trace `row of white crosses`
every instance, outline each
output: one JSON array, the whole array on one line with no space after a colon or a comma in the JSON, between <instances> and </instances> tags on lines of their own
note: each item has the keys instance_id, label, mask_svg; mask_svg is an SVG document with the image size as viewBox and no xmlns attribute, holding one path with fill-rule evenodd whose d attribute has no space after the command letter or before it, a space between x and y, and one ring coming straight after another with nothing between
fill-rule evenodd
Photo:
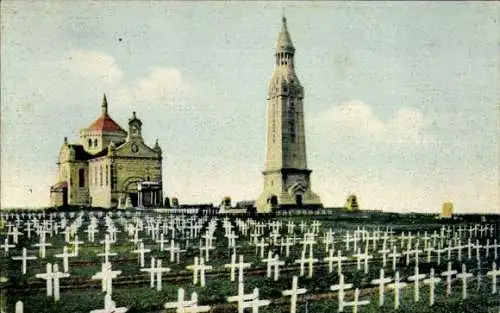
<instances>
[{"instance_id":1,"label":"row of white crosses","mask_svg":"<svg viewBox=\"0 0 500 313\"><path fill-rule=\"evenodd\" d=\"M314 260L311 255L312 247L315 243L314 241L310 239L312 237L307 235L306 234L303 242L304 248L303 250L302 261L306 260L304 261ZM305 248L309 248L310 254L310 259L305 259ZM310 272L310 276L312 276L312 266L311 264L315 262L316 261L310 261ZM109 235L111 236L116 235L116 231L114 230L113 229ZM110 239L106 238L104 242L106 247L106 240L109 241L113 240L111 239ZM109 244L107 250L105 246L105 252L109 252ZM332 242L331 246L333 251L334 247L333 243ZM303 275L303 267L302 265L301 275ZM341 264L339 261L339 268L341 268ZM63 255L68 254L63 251ZM366 251L367 247L366 245L365 247L365 251ZM359 251L359 247L358 250L358 254L360 254ZM330 265L330 269L332 267L331 263ZM230 235L231 233L231 229L229 233ZM367 236L366 236L366 238L371 238ZM76 241L78 241L77 237L76 239L75 237ZM418 253L415 255L418 256ZM40 234L44 234L43 232ZM275 270L275 274L276 276L276 272ZM411 240L411 236L410 239L408 240ZM64 259L64 256L60 256L63 257ZM107 258L106 261L108 262ZM313 235L312 238L314 238ZM78 248L74 249L77 250L77 249ZM340 252L340 251L341 250L337 251ZM333 255L330 256L333 257ZM229 242L229 237L228 240ZM490 250L485 250L488 251ZM278 269L279 271L279 266Z\"/></svg>"}]
</instances>

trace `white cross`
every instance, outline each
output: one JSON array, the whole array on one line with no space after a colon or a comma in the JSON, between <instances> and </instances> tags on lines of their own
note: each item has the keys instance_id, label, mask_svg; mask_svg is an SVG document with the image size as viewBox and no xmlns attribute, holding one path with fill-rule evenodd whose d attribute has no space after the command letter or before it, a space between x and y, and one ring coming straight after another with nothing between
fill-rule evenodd
<instances>
[{"instance_id":1,"label":"white cross","mask_svg":"<svg viewBox=\"0 0 500 313\"><path fill-rule=\"evenodd\" d=\"M73 245L74 250L72 256L78 256L79 254L79 245L85 242L81 241L79 241L78 236L79 235L75 235L74 240L69 242L70 244L74 244Z\"/></svg>"},{"instance_id":2,"label":"white cross","mask_svg":"<svg viewBox=\"0 0 500 313\"><path fill-rule=\"evenodd\" d=\"M447 267L447 271L441 273L441 276L446 276L446 285L447 283L446 290L446 294L448 297L451 293L451 279L453 275L457 274L457 271L455 270L451 270L452 266L451 262L448 262Z\"/></svg>"},{"instance_id":3,"label":"white cross","mask_svg":"<svg viewBox=\"0 0 500 313\"><path fill-rule=\"evenodd\" d=\"M410 281L414 281L414 301L417 302L418 302L420 298L419 295L419 281L425 278L426 276L426 274L419 274L419 269L418 265L415 266L414 275L408 277L409 282Z\"/></svg>"},{"instance_id":4,"label":"white cross","mask_svg":"<svg viewBox=\"0 0 500 313\"><path fill-rule=\"evenodd\" d=\"M269 266L273 266L274 268L274 281L277 281L279 277L279 266L285 265L285 262L280 260L278 254L276 254L274 258L268 263Z\"/></svg>"},{"instance_id":5,"label":"white cross","mask_svg":"<svg viewBox=\"0 0 500 313\"><path fill-rule=\"evenodd\" d=\"M39 238L39 243L35 244L34 244L31 246L38 247L39 247L39 256L43 259L45 259L46 255L46 247L53 245L51 244L46 242L45 239L45 233L42 233Z\"/></svg>"},{"instance_id":6,"label":"white cross","mask_svg":"<svg viewBox=\"0 0 500 313\"><path fill-rule=\"evenodd\" d=\"M200 239L200 248L199 246L200 251L200 255L202 255L202 251L205 251L205 257L208 262L209 258L209 250L211 250L215 248L211 246L211 240L210 242L206 240L205 245L205 246L202 245Z\"/></svg>"},{"instance_id":7,"label":"white cross","mask_svg":"<svg viewBox=\"0 0 500 313\"><path fill-rule=\"evenodd\" d=\"M319 221L315 220L314 222L313 220L312 227L312 231L316 233L320 232L319 231L319 228L321 224Z\"/></svg>"},{"instance_id":8,"label":"white cross","mask_svg":"<svg viewBox=\"0 0 500 313\"><path fill-rule=\"evenodd\" d=\"M66 273L59 272L58 265L59 264L54 264L53 266L52 275L54 282L53 281L54 295L54 301L56 301L56 302L60 300L60 278L65 278L70 276L70 274Z\"/></svg>"},{"instance_id":9,"label":"white cross","mask_svg":"<svg viewBox=\"0 0 500 313\"><path fill-rule=\"evenodd\" d=\"M413 254L415 254L417 259L418 259L418 254L422 251L418 250L418 246L416 249L412 250L410 244L411 240L411 238L407 247L407 250L404 252L402 253L406 255L406 265L409 265L410 260L410 256Z\"/></svg>"},{"instance_id":10,"label":"white cross","mask_svg":"<svg viewBox=\"0 0 500 313\"><path fill-rule=\"evenodd\" d=\"M95 238L95 233L98 233L98 230L96 226L92 224L90 224L84 232L87 232L87 236L88 240L89 241L93 243Z\"/></svg>"},{"instance_id":11,"label":"white cross","mask_svg":"<svg viewBox=\"0 0 500 313\"><path fill-rule=\"evenodd\" d=\"M329 256L324 258L323 260L329 264L329 273L332 273L333 269L333 262L334 262L336 258L334 257L333 256L334 251L335 250L331 249L329 251Z\"/></svg>"},{"instance_id":12,"label":"white cross","mask_svg":"<svg viewBox=\"0 0 500 313\"><path fill-rule=\"evenodd\" d=\"M251 263L244 263L243 260L243 255L240 255L239 258L239 262L237 263L238 273L238 280L239 282L243 282L243 272L244 268L249 268L251 265Z\"/></svg>"},{"instance_id":13,"label":"white cross","mask_svg":"<svg viewBox=\"0 0 500 313\"><path fill-rule=\"evenodd\" d=\"M156 290L159 291L163 290L162 289L162 273L166 273L170 271L171 269L166 267L162 267L162 261L161 259L157 259L157 261L156 268L153 269L153 273L156 273L156 280L157 286Z\"/></svg>"},{"instance_id":14,"label":"white cross","mask_svg":"<svg viewBox=\"0 0 500 313\"><path fill-rule=\"evenodd\" d=\"M109 234L106 234L105 236L105 240L100 242L100 243L104 243L105 246L104 253L99 253L96 255L100 256L104 256L105 258L105 262L103 263L109 263L109 256L116 256L117 254L118 253L110 252L110 246L111 242L109 238Z\"/></svg>"},{"instance_id":15,"label":"white cross","mask_svg":"<svg viewBox=\"0 0 500 313\"><path fill-rule=\"evenodd\" d=\"M145 243L141 242L139 247L138 249L133 251L133 253L137 253L139 258L140 266L141 268L144 267L144 257L145 253L150 253L151 251L150 249L146 249L144 248L144 244Z\"/></svg>"},{"instance_id":16,"label":"white cross","mask_svg":"<svg viewBox=\"0 0 500 313\"><path fill-rule=\"evenodd\" d=\"M357 252L357 254L352 255L357 258L357 270L359 271L361 268L361 260L365 261L364 262L364 273L367 274L368 272L368 260L373 258L373 256L372 256L367 253L367 249L366 248L368 247L366 244L365 249L365 251L364 253L360 253L360 249L358 247Z\"/></svg>"},{"instance_id":17,"label":"white cross","mask_svg":"<svg viewBox=\"0 0 500 313\"><path fill-rule=\"evenodd\" d=\"M407 284L403 282L400 282L399 273L399 271L396 271L394 281L394 283L388 285L387 287L391 289L394 289L394 309L396 310L399 308L400 304L400 289L401 289L407 286Z\"/></svg>"},{"instance_id":18,"label":"white cross","mask_svg":"<svg viewBox=\"0 0 500 313\"><path fill-rule=\"evenodd\" d=\"M174 262L174 258L176 253L181 249L175 245L175 241L172 239L170 242L170 246L168 248L164 248L164 250L169 252L170 254L170 262Z\"/></svg>"},{"instance_id":19,"label":"white cross","mask_svg":"<svg viewBox=\"0 0 500 313\"><path fill-rule=\"evenodd\" d=\"M439 249L435 249L435 250L437 254L437 264L440 265L441 263L441 255L444 251L445 252L449 250L446 248L437 248Z\"/></svg>"},{"instance_id":20,"label":"white cross","mask_svg":"<svg viewBox=\"0 0 500 313\"><path fill-rule=\"evenodd\" d=\"M190 301L184 301L184 293L185 293L183 288L178 288L178 298L177 302L173 302L165 303L164 308L168 309L171 308L176 308L176 313L190 313L207 312L210 310L210 306L198 306L198 298L196 292L193 292Z\"/></svg>"},{"instance_id":21,"label":"white cross","mask_svg":"<svg viewBox=\"0 0 500 313\"><path fill-rule=\"evenodd\" d=\"M116 304L112 299L110 294L106 294L105 296L104 303L104 309L99 309L90 311L90 313L123 313L127 312L128 308L122 307L120 307L116 308Z\"/></svg>"},{"instance_id":22,"label":"white cross","mask_svg":"<svg viewBox=\"0 0 500 313\"><path fill-rule=\"evenodd\" d=\"M480 261L480 250L483 246L482 247L479 243L479 240L476 240L476 242L474 246L474 247L476 250L476 260L479 261Z\"/></svg>"},{"instance_id":23,"label":"white cross","mask_svg":"<svg viewBox=\"0 0 500 313\"><path fill-rule=\"evenodd\" d=\"M231 281L234 281L235 279L235 269L237 266L236 260L236 256L237 255L233 254L231 256L231 263L229 264L225 264L224 267L226 268L230 268L230 277Z\"/></svg>"},{"instance_id":24,"label":"white cross","mask_svg":"<svg viewBox=\"0 0 500 313\"><path fill-rule=\"evenodd\" d=\"M8 237L6 237L4 241L4 244L2 245L0 245L0 249L1 248L7 253L9 250L9 248L14 248L17 246L15 245L10 245L8 242Z\"/></svg>"},{"instance_id":25,"label":"white cross","mask_svg":"<svg viewBox=\"0 0 500 313\"><path fill-rule=\"evenodd\" d=\"M288 257L289 257L290 247L294 245L291 238L288 237L284 240L282 236L281 241L280 248L281 248L280 252L282 253L283 247L285 247L285 256Z\"/></svg>"},{"instance_id":26,"label":"white cross","mask_svg":"<svg viewBox=\"0 0 500 313\"><path fill-rule=\"evenodd\" d=\"M435 277L434 268L431 268L429 278L423 280L424 284L426 284L430 285L429 292L429 305L432 306L434 305L434 298L435 284L441 281L441 279Z\"/></svg>"},{"instance_id":27,"label":"white cross","mask_svg":"<svg viewBox=\"0 0 500 313\"><path fill-rule=\"evenodd\" d=\"M252 313L258 313L259 309L259 307L263 306L267 306L270 304L270 300L260 300L259 297L259 292L258 288L254 288L252 295L252 299L251 300L247 302L243 302L243 308L250 308L252 309Z\"/></svg>"},{"instance_id":28,"label":"white cross","mask_svg":"<svg viewBox=\"0 0 500 313\"><path fill-rule=\"evenodd\" d=\"M427 252L427 258L426 260L429 264L431 261L432 250L433 252L434 250L434 248L430 245L429 245L423 250Z\"/></svg>"},{"instance_id":29,"label":"white cross","mask_svg":"<svg viewBox=\"0 0 500 313\"><path fill-rule=\"evenodd\" d=\"M344 280L344 275L340 273L339 278L339 284L330 286L330 290L334 291L338 291L338 312L343 312L344 304L344 302L345 290L350 289L354 286L350 283L345 285Z\"/></svg>"},{"instance_id":30,"label":"white cross","mask_svg":"<svg viewBox=\"0 0 500 313\"><path fill-rule=\"evenodd\" d=\"M69 257L75 256L72 254L68 253L68 249L67 246L64 246L63 249L63 253L61 254L56 254L55 257L58 258L62 258L63 260L63 272L67 273L69 269L69 261L68 263Z\"/></svg>"},{"instance_id":31,"label":"white cross","mask_svg":"<svg viewBox=\"0 0 500 313\"><path fill-rule=\"evenodd\" d=\"M393 252L387 256L392 257L392 268L394 272L396 269L396 264L397 258L401 256L401 254L396 252L396 246L393 246Z\"/></svg>"},{"instance_id":32,"label":"white cross","mask_svg":"<svg viewBox=\"0 0 500 313\"><path fill-rule=\"evenodd\" d=\"M198 273L200 269L200 265L198 259L198 257L195 257L194 260L194 264L186 266L186 269L193 271L193 284L195 284L195 286L198 282Z\"/></svg>"},{"instance_id":33,"label":"white cross","mask_svg":"<svg viewBox=\"0 0 500 313\"><path fill-rule=\"evenodd\" d=\"M154 288L155 277L154 272L155 274L155 267L156 263L155 262L155 258L153 257L151 257L151 266L150 268L146 268L140 269L140 271L147 272L151 273L150 274L150 287L153 288Z\"/></svg>"},{"instance_id":34,"label":"white cross","mask_svg":"<svg viewBox=\"0 0 500 313\"><path fill-rule=\"evenodd\" d=\"M164 244L169 242L167 241L169 240L165 240L164 238L164 234L163 233L160 235L160 239L157 239L156 242L160 244L160 251L164 251Z\"/></svg>"},{"instance_id":35,"label":"white cross","mask_svg":"<svg viewBox=\"0 0 500 313\"><path fill-rule=\"evenodd\" d=\"M387 254L392 251L388 249L387 250L385 243L382 249L377 251L379 253L382 255L382 267L385 267L387 264Z\"/></svg>"},{"instance_id":36,"label":"white cross","mask_svg":"<svg viewBox=\"0 0 500 313\"><path fill-rule=\"evenodd\" d=\"M495 262L493 262L492 265L492 270L487 272L486 276L491 276L492 280L492 294L496 294L497 292L497 276L499 276L500 274L500 269L497 269L497 266Z\"/></svg>"},{"instance_id":37,"label":"white cross","mask_svg":"<svg viewBox=\"0 0 500 313\"><path fill-rule=\"evenodd\" d=\"M384 277L384 269L381 268L380 270L380 274L379 279L372 280L371 283L371 284L378 285L379 287L379 306L383 306L384 302L384 285L391 282L393 278L389 277Z\"/></svg>"},{"instance_id":38,"label":"white cross","mask_svg":"<svg viewBox=\"0 0 500 313\"><path fill-rule=\"evenodd\" d=\"M34 260L38 258L35 256L29 256L28 257L26 248L23 248L22 252L23 251L21 256L15 256L11 258L14 260L21 260L22 262L22 271L23 275L26 274L27 262L29 260Z\"/></svg>"},{"instance_id":39,"label":"white cross","mask_svg":"<svg viewBox=\"0 0 500 313\"><path fill-rule=\"evenodd\" d=\"M298 259L293 262L295 263L299 263L300 265L300 276L303 276L304 274L304 266L307 262L309 266L309 276L307 277L312 277L313 269L313 263L315 263L319 260L317 259L315 259L310 256L306 259L305 256L305 249L303 249L301 255L301 259Z\"/></svg>"},{"instance_id":40,"label":"white cross","mask_svg":"<svg viewBox=\"0 0 500 313\"><path fill-rule=\"evenodd\" d=\"M101 271L92 276L91 279L94 280L100 279L102 282L102 291L106 291L107 293L111 295L112 293L112 279L116 278L117 276L121 274L121 271L112 271L112 267L111 263L102 263L101 267Z\"/></svg>"},{"instance_id":41,"label":"white cross","mask_svg":"<svg viewBox=\"0 0 500 313\"><path fill-rule=\"evenodd\" d=\"M282 293L283 296L291 296L291 302L290 313L296 313L296 308L297 296L301 294L305 294L308 290L304 288L298 288L298 278L297 276L293 276L292 285L292 289L288 290L283 290Z\"/></svg>"},{"instance_id":42,"label":"white cross","mask_svg":"<svg viewBox=\"0 0 500 313\"><path fill-rule=\"evenodd\" d=\"M47 263L46 266L46 273L36 274L35 277L38 278L46 280L46 289L47 297L52 296L53 294L53 280L52 269L52 265L51 263Z\"/></svg>"},{"instance_id":43,"label":"white cross","mask_svg":"<svg viewBox=\"0 0 500 313\"><path fill-rule=\"evenodd\" d=\"M235 296L231 296L227 298L228 303L229 302L237 302L238 313L243 313L244 311L245 305L245 301L254 299L254 294L245 294L244 291L244 286L243 282L239 282L238 285L238 294Z\"/></svg>"},{"instance_id":44,"label":"white cross","mask_svg":"<svg viewBox=\"0 0 500 313\"><path fill-rule=\"evenodd\" d=\"M473 274L471 273L467 273L466 266L465 264L462 264L462 272L456 275L456 277L462 280L462 299L464 299L464 301L467 297L467 278L473 277Z\"/></svg>"},{"instance_id":45,"label":"white cross","mask_svg":"<svg viewBox=\"0 0 500 313\"><path fill-rule=\"evenodd\" d=\"M354 297L353 301L349 302L344 302L344 306L352 306L353 308L353 313L357 313L358 309L358 306L367 305L371 302L368 300L359 301L359 290L360 289L356 288L354 293Z\"/></svg>"},{"instance_id":46,"label":"white cross","mask_svg":"<svg viewBox=\"0 0 500 313\"><path fill-rule=\"evenodd\" d=\"M204 264L204 259L205 258L201 257L198 264L198 257L195 257L194 264L186 267L188 270L192 270L193 272L193 284L197 284L198 278L198 272L200 276L200 283L201 287L205 287L205 271L208 270L212 269L212 266L208 266Z\"/></svg>"},{"instance_id":47,"label":"white cross","mask_svg":"<svg viewBox=\"0 0 500 313\"><path fill-rule=\"evenodd\" d=\"M280 236L279 232L272 232L268 235L271 237L272 237L272 241L274 245L277 245L278 240L278 236L279 238Z\"/></svg>"},{"instance_id":48,"label":"white cross","mask_svg":"<svg viewBox=\"0 0 500 313\"><path fill-rule=\"evenodd\" d=\"M260 257L263 258L264 258L264 251L265 247L270 246L264 242L264 238L261 238L261 239L260 243L258 243L254 246L256 246L256 255L257 253L258 248L260 248Z\"/></svg>"},{"instance_id":49,"label":"white cross","mask_svg":"<svg viewBox=\"0 0 500 313\"><path fill-rule=\"evenodd\" d=\"M13 236L13 243L16 244L18 243L18 237L23 235L23 233L18 231L17 227L14 227L13 231L9 233L9 234Z\"/></svg>"}]
</instances>

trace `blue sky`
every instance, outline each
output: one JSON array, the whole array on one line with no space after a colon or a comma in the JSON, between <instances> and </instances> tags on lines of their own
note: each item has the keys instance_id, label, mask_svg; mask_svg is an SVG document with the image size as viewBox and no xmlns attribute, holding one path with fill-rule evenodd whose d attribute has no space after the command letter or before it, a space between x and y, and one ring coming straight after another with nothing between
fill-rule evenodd
<instances>
[{"instance_id":1,"label":"blue sky","mask_svg":"<svg viewBox=\"0 0 500 313\"><path fill-rule=\"evenodd\" d=\"M237 200L257 198L261 190L265 153L266 107L267 84L272 74L275 43L284 10L296 52L296 70L305 90L305 112L308 164L312 171L312 186L326 205L342 205L350 192L357 193L362 207L395 211L438 211L443 201L453 201L458 212L499 212L499 46L498 5L494 3L370 2L274 2L270 3L256 2L114 2L2 1L1 111L2 115L1 180L1 207L49 205L49 185L55 183L57 155L65 135L75 143L80 128L86 128L99 115L102 94L107 93L111 116L124 127L133 110L143 120L143 136L151 145L157 137L164 153L164 182L167 195L178 197L181 203L219 202L226 194Z\"/></svg>"}]
</instances>

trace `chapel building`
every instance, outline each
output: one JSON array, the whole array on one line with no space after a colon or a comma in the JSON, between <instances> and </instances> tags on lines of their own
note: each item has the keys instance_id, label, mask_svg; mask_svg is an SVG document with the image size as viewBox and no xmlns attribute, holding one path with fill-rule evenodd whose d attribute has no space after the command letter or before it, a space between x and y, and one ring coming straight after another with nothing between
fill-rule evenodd
<instances>
[{"instance_id":1,"label":"chapel building","mask_svg":"<svg viewBox=\"0 0 500 313\"><path fill-rule=\"evenodd\" d=\"M70 205L77 206L111 208L142 207L157 207L162 206L162 151L157 140L152 147L145 144L142 135L142 122L137 117L135 111L128 122L128 131L126 131L109 116L108 109L108 102L104 94L101 110L101 116L88 127L80 130L80 140L78 144L69 144L66 137L59 153L57 181L50 189L50 205L54 207Z\"/></svg>"}]
</instances>

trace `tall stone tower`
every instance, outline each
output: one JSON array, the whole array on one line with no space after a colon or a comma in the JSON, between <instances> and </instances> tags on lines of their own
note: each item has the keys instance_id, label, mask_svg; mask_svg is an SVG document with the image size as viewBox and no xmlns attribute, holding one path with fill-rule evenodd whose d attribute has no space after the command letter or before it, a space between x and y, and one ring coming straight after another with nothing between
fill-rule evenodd
<instances>
[{"instance_id":1,"label":"tall stone tower","mask_svg":"<svg viewBox=\"0 0 500 313\"><path fill-rule=\"evenodd\" d=\"M274 71L270 81L267 101L268 105L267 122L267 148L265 169L263 173L264 179L264 190L256 202L258 212L269 212L276 208L297 207L321 207L322 205L319 197L311 191L310 175L312 171L307 166L303 104L304 94L304 89L300 83L295 72L294 59L295 50L288 31L285 17L282 17L282 27L277 40Z\"/></svg>"}]
</instances>

